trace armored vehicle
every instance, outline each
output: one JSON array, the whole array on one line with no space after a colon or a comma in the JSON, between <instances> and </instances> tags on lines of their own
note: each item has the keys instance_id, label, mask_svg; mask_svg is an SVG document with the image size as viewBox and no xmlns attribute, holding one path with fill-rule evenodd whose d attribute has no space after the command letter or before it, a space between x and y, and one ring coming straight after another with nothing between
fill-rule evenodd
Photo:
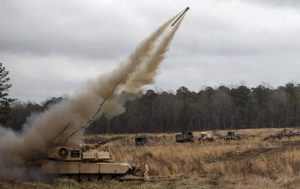
<instances>
[{"instance_id":1,"label":"armored vehicle","mask_svg":"<svg viewBox=\"0 0 300 189\"><path fill-rule=\"evenodd\" d=\"M230 131L228 132L227 133L227 137L226 135L225 140L239 140L240 138L241 137L235 134L235 132L231 131Z\"/></svg>"},{"instance_id":2,"label":"armored vehicle","mask_svg":"<svg viewBox=\"0 0 300 189\"><path fill-rule=\"evenodd\" d=\"M194 142L194 140L193 133L191 132L182 132L181 134L177 134L176 137L176 142L180 143L189 142Z\"/></svg>"},{"instance_id":3,"label":"armored vehicle","mask_svg":"<svg viewBox=\"0 0 300 189\"><path fill-rule=\"evenodd\" d=\"M141 146L147 144L147 140L146 136L139 136L135 137L135 142L136 146Z\"/></svg>"},{"instance_id":4,"label":"armored vehicle","mask_svg":"<svg viewBox=\"0 0 300 189\"><path fill-rule=\"evenodd\" d=\"M200 136L199 141L204 142L202 141L207 141L212 142L214 139L212 134L204 132L201 132Z\"/></svg>"},{"instance_id":5,"label":"armored vehicle","mask_svg":"<svg viewBox=\"0 0 300 189\"><path fill-rule=\"evenodd\" d=\"M110 155L108 151L103 150L99 150L96 145L82 145L73 147L69 146L60 146L49 148L46 158L35 159L34 163L35 167L39 170L41 174L49 176L67 176L74 179L78 180L87 179L92 180L104 178L114 179L118 179L128 174L141 177L144 176L144 171L134 166L132 166L127 163L123 163L113 162Z\"/></svg>"}]
</instances>

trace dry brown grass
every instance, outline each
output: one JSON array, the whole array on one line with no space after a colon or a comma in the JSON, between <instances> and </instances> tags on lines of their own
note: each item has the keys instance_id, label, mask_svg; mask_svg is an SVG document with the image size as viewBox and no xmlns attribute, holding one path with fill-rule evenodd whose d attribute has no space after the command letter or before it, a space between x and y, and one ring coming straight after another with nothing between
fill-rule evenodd
<instances>
[{"instance_id":1,"label":"dry brown grass","mask_svg":"<svg viewBox=\"0 0 300 189\"><path fill-rule=\"evenodd\" d=\"M133 182L103 181L83 182L79 183L75 181L62 179L57 180L50 182L45 183L39 182L0 182L0 188L3 189L59 189L300 189L300 176L294 176L293 177L287 176L281 176L275 179L268 177L254 175L240 176L235 175L225 176L221 177L213 175L205 178L193 178L176 180L172 180L152 182Z\"/></svg>"},{"instance_id":2,"label":"dry brown grass","mask_svg":"<svg viewBox=\"0 0 300 189\"><path fill-rule=\"evenodd\" d=\"M223 161L217 161L213 163L207 163L206 160L222 157L234 157L247 151L264 148L272 148L280 146L279 141L261 141L265 136L279 131L282 129L249 129L236 131L243 139L239 141L226 141L219 139L211 143L203 143L196 141L193 143L175 143L174 134L148 134L149 144L145 146L136 147L134 144L134 135L129 135L128 138L121 141L116 141L105 146L112 154L114 160L117 161L133 163L142 167L147 163L150 168L149 174L156 177L169 178L179 178L201 176L205 176L214 174L221 175L243 175L248 174L268 176L272 176L277 174L290 175L297 175L300 171L300 153L296 150L292 150L280 153L276 153L266 156L262 154L252 158L246 158L241 160ZM226 131L215 131L214 134L221 138L226 135ZM295 141L300 140L299 136L283 140ZM200 135L200 132L194 134L197 139Z\"/></svg>"},{"instance_id":3,"label":"dry brown grass","mask_svg":"<svg viewBox=\"0 0 300 189\"><path fill-rule=\"evenodd\" d=\"M239 141L225 141L221 138L226 135L226 131L216 131L213 133L219 137L213 143L205 143L197 141L193 143L175 143L175 134L147 134L149 141L149 145L136 147L134 141L135 135L123 135L127 138L107 144L102 147L110 151L114 160L118 162L127 162L138 165L142 167L147 163L150 169L149 174L153 182L124 182L110 181L88 182L78 183L74 181L66 180L57 180L49 183L11 182L0 182L0 188L10 189L11 188L50 188L68 189L94 188L118 188L122 189L127 188L134 188L138 189L151 188L155 189L162 188L172 189L175 188L220 188L245 189L270 188L274 189L285 188L295 189L300 188L300 142L298 148L289 148L286 150L283 148L277 148L282 145L280 140L270 141L265 141L261 140L266 136L281 131L281 129L249 129L236 131L243 139ZM267 153L260 151L252 156L242 156L246 151L255 152L260 149L273 149L271 148L281 149L271 153ZM299 137L285 138L282 141L300 141L300 136ZM200 132L194 134L197 139L200 135ZM240 160L235 158L241 156ZM216 161L207 162L212 159ZM105 135L105 137L113 137Z\"/></svg>"}]
</instances>

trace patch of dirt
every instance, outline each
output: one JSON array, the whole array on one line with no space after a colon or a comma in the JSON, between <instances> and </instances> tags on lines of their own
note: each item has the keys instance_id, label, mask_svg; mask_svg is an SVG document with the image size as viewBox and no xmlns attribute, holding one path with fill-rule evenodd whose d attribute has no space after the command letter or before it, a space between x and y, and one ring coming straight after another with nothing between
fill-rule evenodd
<instances>
[{"instance_id":1,"label":"patch of dirt","mask_svg":"<svg viewBox=\"0 0 300 189\"><path fill-rule=\"evenodd\" d=\"M207 163L212 163L220 161L238 161L246 159L251 159L256 157L262 154L266 156L270 156L276 153L287 151L293 149L300 149L300 141L283 141L281 142L280 142L278 147L266 148L259 148L243 152L244 153L236 154L229 154L225 156L218 157L206 159L203 161Z\"/></svg>"}]
</instances>

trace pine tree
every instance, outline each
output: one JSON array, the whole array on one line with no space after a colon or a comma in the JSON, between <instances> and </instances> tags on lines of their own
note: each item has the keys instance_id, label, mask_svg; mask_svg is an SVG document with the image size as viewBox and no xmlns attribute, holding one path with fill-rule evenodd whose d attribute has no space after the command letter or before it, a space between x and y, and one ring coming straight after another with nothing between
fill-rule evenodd
<instances>
[{"instance_id":1,"label":"pine tree","mask_svg":"<svg viewBox=\"0 0 300 189\"><path fill-rule=\"evenodd\" d=\"M9 117L10 106L13 101L15 101L15 99L9 98L8 95L9 90L12 86L9 82L10 80L9 76L8 78L9 73L4 66L0 62L0 124L5 124Z\"/></svg>"}]
</instances>

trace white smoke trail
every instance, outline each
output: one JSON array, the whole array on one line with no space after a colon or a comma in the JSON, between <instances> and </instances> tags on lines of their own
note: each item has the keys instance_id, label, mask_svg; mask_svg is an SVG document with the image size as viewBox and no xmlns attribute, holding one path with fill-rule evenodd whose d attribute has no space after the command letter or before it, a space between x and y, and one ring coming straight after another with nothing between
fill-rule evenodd
<instances>
[{"instance_id":1,"label":"white smoke trail","mask_svg":"<svg viewBox=\"0 0 300 189\"><path fill-rule=\"evenodd\" d=\"M164 58L165 54L168 50L168 47L174 36L179 27L180 26L185 15L182 16L182 17L170 32L159 42L158 47L154 50L153 54L146 59L144 64L137 68L139 69L130 76L132 77L128 79L124 90L129 91L134 93L140 91L142 86L153 83L156 74L159 66L162 62Z\"/></svg>"}]
</instances>

